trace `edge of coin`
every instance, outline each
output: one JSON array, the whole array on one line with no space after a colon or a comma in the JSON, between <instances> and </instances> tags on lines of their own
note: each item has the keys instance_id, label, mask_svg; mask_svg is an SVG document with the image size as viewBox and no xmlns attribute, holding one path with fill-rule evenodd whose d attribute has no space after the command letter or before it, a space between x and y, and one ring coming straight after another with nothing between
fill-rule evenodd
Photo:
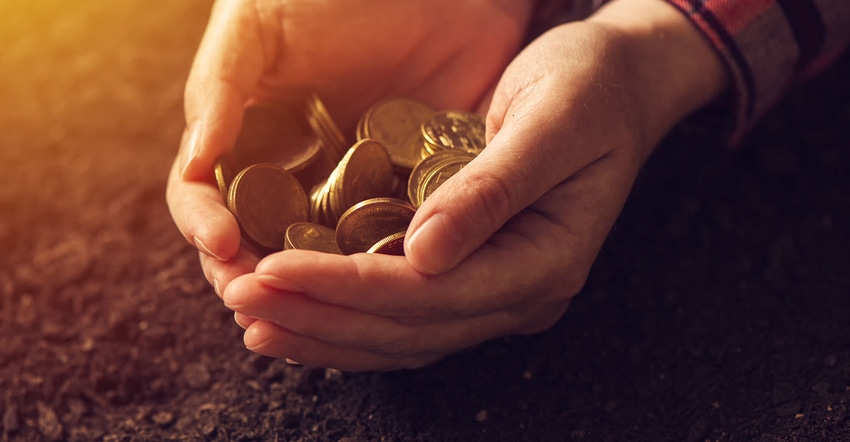
<instances>
[{"instance_id":1,"label":"edge of coin","mask_svg":"<svg viewBox=\"0 0 850 442\"><path fill-rule=\"evenodd\" d=\"M368 249L366 253L384 254L398 256L404 256L404 242L406 234L406 230L394 233L383 238Z\"/></svg>"}]
</instances>

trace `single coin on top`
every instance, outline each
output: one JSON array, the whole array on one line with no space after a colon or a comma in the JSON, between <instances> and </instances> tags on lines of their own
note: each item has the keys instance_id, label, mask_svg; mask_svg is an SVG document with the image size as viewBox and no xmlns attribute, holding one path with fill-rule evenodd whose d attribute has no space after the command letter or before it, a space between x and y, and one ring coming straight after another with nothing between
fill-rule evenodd
<instances>
[{"instance_id":1,"label":"single coin on top","mask_svg":"<svg viewBox=\"0 0 850 442\"><path fill-rule=\"evenodd\" d=\"M393 192L394 174L391 161L385 148L375 140L365 139L358 142L349 149L329 179L331 208L336 218L340 218L344 212L357 203L370 198L391 196Z\"/></svg>"},{"instance_id":2,"label":"single coin on top","mask_svg":"<svg viewBox=\"0 0 850 442\"><path fill-rule=\"evenodd\" d=\"M341 251L346 255L361 252L366 252L385 237L406 230L415 213L415 208L405 201L393 198L370 198L353 206L341 216L336 228L336 240Z\"/></svg>"},{"instance_id":3,"label":"single coin on top","mask_svg":"<svg viewBox=\"0 0 850 442\"><path fill-rule=\"evenodd\" d=\"M275 251L284 250L286 230L292 223L308 221L309 207L308 198L300 183L293 175L276 165L262 163L250 166L241 171L234 179L228 193L228 207L237 220L244 236L255 244L265 249Z\"/></svg>"},{"instance_id":4,"label":"single coin on top","mask_svg":"<svg viewBox=\"0 0 850 442\"><path fill-rule=\"evenodd\" d=\"M278 164L288 171L294 173L304 168L317 157L320 151L319 141L297 105L254 104L246 108L244 112L242 126L233 148L232 153L239 169L261 162Z\"/></svg>"},{"instance_id":5,"label":"single coin on top","mask_svg":"<svg viewBox=\"0 0 850 442\"><path fill-rule=\"evenodd\" d=\"M287 228L286 233L285 249L304 250L310 250L334 254L342 254L337 244L334 230L325 226L319 224L308 222L297 222L292 224Z\"/></svg>"},{"instance_id":6,"label":"single coin on top","mask_svg":"<svg viewBox=\"0 0 850 442\"><path fill-rule=\"evenodd\" d=\"M410 174L407 186L407 196L412 205L417 208L424 202L424 198L432 193L436 188L440 184L449 177L448 173L452 168L456 169L450 174L452 175L461 169L460 168L469 162L477 156L466 151L456 150L444 150L436 153L420 161ZM433 177L434 171L442 170L441 176ZM427 179L431 181L428 186L427 196L424 192Z\"/></svg>"},{"instance_id":7,"label":"single coin on top","mask_svg":"<svg viewBox=\"0 0 850 442\"><path fill-rule=\"evenodd\" d=\"M439 163L426 175L420 184L418 190L417 200L420 201L420 205L439 187L450 178L456 174L474 158L468 157L457 157Z\"/></svg>"},{"instance_id":8,"label":"single coin on top","mask_svg":"<svg viewBox=\"0 0 850 442\"><path fill-rule=\"evenodd\" d=\"M472 112L452 111L442 111L434 114L422 124L421 129L426 145L432 153L440 150L451 149L463 150L475 154L480 153L484 148L486 143L485 136L485 123L483 117Z\"/></svg>"},{"instance_id":9,"label":"single coin on top","mask_svg":"<svg viewBox=\"0 0 850 442\"><path fill-rule=\"evenodd\" d=\"M379 142L387 149L394 167L398 170L408 174L421 158L422 137L421 126L436 111L432 108L423 103L409 99L397 98L384 100L371 107L364 115L358 129L358 137L374 139Z\"/></svg>"},{"instance_id":10,"label":"single coin on top","mask_svg":"<svg viewBox=\"0 0 850 442\"><path fill-rule=\"evenodd\" d=\"M248 166L259 163L275 163L291 173L296 173L306 168L316 160L321 152L320 141L311 128L298 105L291 103L284 104L256 104L249 106L244 110L242 126L234 144L233 149L219 156L216 162L215 171L216 181L226 200L227 190L237 174Z\"/></svg>"},{"instance_id":11,"label":"single coin on top","mask_svg":"<svg viewBox=\"0 0 850 442\"><path fill-rule=\"evenodd\" d=\"M406 230L394 233L383 238L368 249L366 253L386 254L389 255L404 256L404 242L406 234Z\"/></svg>"}]
</instances>

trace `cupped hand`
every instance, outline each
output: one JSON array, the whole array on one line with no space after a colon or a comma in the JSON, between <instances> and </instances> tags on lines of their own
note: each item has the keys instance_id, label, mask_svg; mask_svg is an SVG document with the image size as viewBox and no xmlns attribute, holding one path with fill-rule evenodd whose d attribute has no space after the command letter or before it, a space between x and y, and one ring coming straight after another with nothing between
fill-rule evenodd
<instances>
[{"instance_id":1,"label":"cupped hand","mask_svg":"<svg viewBox=\"0 0 850 442\"><path fill-rule=\"evenodd\" d=\"M219 0L214 6L209 23L194 62L185 89L186 129L168 179L167 200L173 220L184 237L212 260L201 258L208 278L221 292L230 280L244 270L250 257L241 256L242 265L228 264L240 252L240 233L234 217L228 212L213 180L213 164L218 155L232 148L240 128L243 109L248 103L283 101L304 90L315 91L324 100L338 124L351 132L360 113L383 97L403 96L421 100L439 108L472 109L495 83L522 43L533 0L480 0L457 2L446 0L344 0L329 2L306 0Z\"/></svg>"},{"instance_id":2,"label":"cupped hand","mask_svg":"<svg viewBox=\"0 0 850 442\"><path fill-rule=\"evenodd\" d=\"M481 154L431 195L419 209L408 231L405 257L362 254L338 256L305 251L286 251L265 257L253 272L235 279L224 292L224 303L236 312L236 321L246 328L244 340L247 348L265 355L288 358L307 364L350 370L384 370L422 366L452 353L495 337L538 332L556 323L585 282L589 269L623 205L643 161L672 122L655 121L643 77L635 72L634 42L604 23L571 23L548 32L525 49L504 72L487 112L488 146Z\"/></svg>"},{"instance_id":3,"label":"cupped hand","mask_svg":"<svg viewBox=\"0 0 850 442\"><path fill-rule=\"evenodd\" d=\"M504 71L486 108L489 144L484 152L432 194L419 209L408 231L404 257L367 254L343 256L296 250L274 253L257 262L253 272L248 272L256 257L239 257L239 272L204 255L211 273L244 273L228 283L220 295L245 330L245 345L254 352L313 365L356 371L418 367L500 335L536 333L557 322L583 284L599 250L622 207L640 167L654 146L676 121L721 92L723 68L712 52L683 16L660 0L615 1L588 21L563 25L543 35L520 53Z\"/></svg>"}]
</instances>

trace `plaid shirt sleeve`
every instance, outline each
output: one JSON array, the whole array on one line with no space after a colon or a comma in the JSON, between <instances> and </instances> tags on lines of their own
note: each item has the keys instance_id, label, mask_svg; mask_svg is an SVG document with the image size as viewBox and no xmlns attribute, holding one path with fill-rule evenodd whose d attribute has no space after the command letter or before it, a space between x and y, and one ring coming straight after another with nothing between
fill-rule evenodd
<instances>
[{"instance_id":1,"label":"plaid shirt sleeve","mask_svg":"<svg viewBox=\"0 0 850 442\"><path fill-rule=\"evenodd\" d=\"M684 13L708 40L728 68L734 93L734 126L731 142L735 145L759 117L776 103L793 82L821 70L842 52L850 39L850 0L666 0Z\"/></svg>"},{"instance_id":2,"label":"plaid shirt sleeve","mask_svg":"<svg viewBox=\"0 0 850 442\"><path fill-rule=\"evenodd\" d=\"M842 52L850 41L850 0L665 0L684 13L705 37L723 61L730 75L733 97L731 144L737 144L740 139L764 113L776 104L791 84L824 68ZM584 18L609 0L539 0L538 17L543 17L551 25Z\"/></svg>"}]
</instances>

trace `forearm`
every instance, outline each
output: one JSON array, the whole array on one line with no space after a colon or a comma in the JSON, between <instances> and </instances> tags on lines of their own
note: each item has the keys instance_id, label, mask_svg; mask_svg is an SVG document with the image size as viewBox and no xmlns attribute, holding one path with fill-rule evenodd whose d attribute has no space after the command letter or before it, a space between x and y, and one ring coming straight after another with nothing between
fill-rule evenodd
<instances>
[{"instance_id":1,"label":"forearm","mask_svg":"<svg viewBox=\"0 0 850 442\"><path fill-rule=\"evenodd\" d=\"M678 122L692 112L715 99L727 88L728 74L720 58L686 16L662 0L616 0L609 3L586 20L611 29L624 40L636 80L630 83L638 86L646 122L647 146L651 149Z\"/></svg>"},{"instance_id":2,"label":"forearm","mask_svg":"<svg viewBox=\"0 0 850 442\"><path fill-rule=\"evenodd\" d=\"M625 17L616 17L613 21L628 17L630 8L636 19L647 20L647 11L658 9L648 4L662 2L670 4L702 37L726 71L730 99L727 103L730 143L736 144L755 122L779 100L791 84L821 70L845 50L850 42L850 4L844 0L822 0L815 2L762 2L751 0L705 2L699 0L615 0L594 18L606 21L612 12L625 11Z\"/></svg>"}]
</instances>

